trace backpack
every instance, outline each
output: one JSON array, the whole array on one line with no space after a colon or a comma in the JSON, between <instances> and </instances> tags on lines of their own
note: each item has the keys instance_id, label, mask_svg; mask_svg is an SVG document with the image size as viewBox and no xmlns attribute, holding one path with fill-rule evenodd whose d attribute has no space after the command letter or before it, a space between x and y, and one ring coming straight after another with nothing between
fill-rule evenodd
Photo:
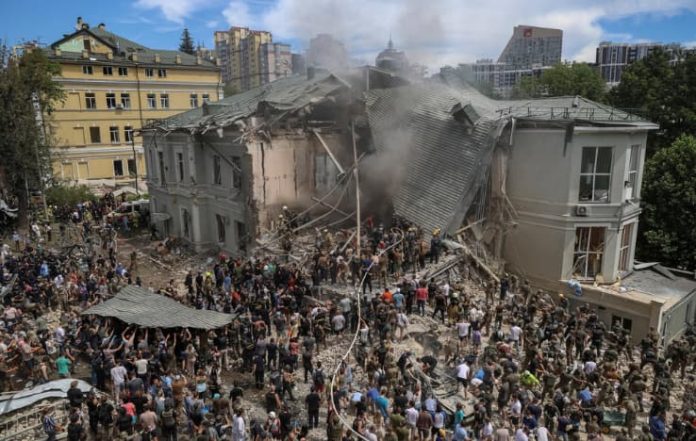
<instances>
[{"instance_id":1,"label":"backpack","mask_svg":"<svg viewBox=\"0 0 696 441\"><path fill-rule=\"evenodd\" d=\"M318 385L323 385L325 384L325 380L323 371L321 369L317 369L314 373L314 382Z\"/></svg>"},{"instance_id":2,"label":"backpack","mask_svg":"<svg viewBox=\"0 0 696 441\"><path fill-rule=\"evenodd\" d=\"M174 413L172 409L168 409L168 410L163 411L161 415L162 423L164 428L172 428L176 427L176 421L174 417Z\"/></svg>"}]
</instances>

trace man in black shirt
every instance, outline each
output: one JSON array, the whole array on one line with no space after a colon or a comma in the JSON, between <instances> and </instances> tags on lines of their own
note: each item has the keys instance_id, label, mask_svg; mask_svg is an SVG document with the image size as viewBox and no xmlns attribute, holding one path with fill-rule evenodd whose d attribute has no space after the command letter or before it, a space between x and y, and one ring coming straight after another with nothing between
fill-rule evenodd
<instances>
[{"instance_id":1,"label":"man in black shirt","mask_svg":"<svg viewBox=\"0 0 696 441\"><path fill-rule=\"evenodd\" d=\"M309 394L305 397L305 402L307 406L308 416L308 428L318 428L319 413L321 402L321 397L316 391L314 387L312 387Z\"/></svg>"},{"instance_id":2,"label":"man in black shirt","mask_svg":"<svg viewBox=\"0 0 696 441\"><path fill-rule=\"evenodd\" d=\"M67 397L71 408L81 408L83 400L83 394L81 390L78 386L78 381L72 381L69 389L67 393Z\"/></svg>"}]
</instances>

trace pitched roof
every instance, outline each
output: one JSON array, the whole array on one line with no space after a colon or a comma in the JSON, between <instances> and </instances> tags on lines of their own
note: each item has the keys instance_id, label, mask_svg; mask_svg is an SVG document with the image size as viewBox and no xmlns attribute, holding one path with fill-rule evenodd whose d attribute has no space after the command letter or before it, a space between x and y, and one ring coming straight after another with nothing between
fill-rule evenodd
<instances>
[{"instance_id":1,"label":"pitched roof","mask_svg":"<svg viewBox=\"0 0 696 441\"><path fill-rule=\"evenodd\" d=\"M51 44L51 48L54 49L64 42L69 40L80 34L87 34L99 40L112 49L113 53L113 59L108 59L106 54L91 52L88 60L107 63L134 64L131 58L131 54L137 54L137 64L169 65L213 69L219 69L215 64L207 60L201 59L199 64L196 56L181 51L160 49L152 49L133 41L103 29L97 28L83 28ZM80 52L61 51L61 55L56 55L55 51L48 54L50 58L71 61L86 61ZM176 56L179 56L181 62L177 63ZM159 61L155 61L156 56L159 56Z\"/></svg>"},{"instance_id":2,"label":"pitched roof","mask_svg":"<svg viewBox=\"0 0 696 441\"><path fill-rule=\"evenodd\" d=\"M303 75L297 75L289 76L229 97L213 103L207 103L201 108L196 109L168 118L157 123L156 127L166 130L172 130L183 129L193 131L205 131L215 127L226 127L241 119L254 115L263 106L279 112L296 110L325 99L349 87L344 81L327 71L318 70L312 80Z\"/></svg>"},{"instance_id":3,"label":"pitched roof","mask_svg":"<svg viewBox=\"0 0 696 441\"><path fill-rule=\"evenodd\" d=\"M82 313L82 315L96 315L104 317L114 317L126 323L152 328L175 328L179 327L210 330L222 327L232 322L237 316L230 314L225 314L213 311L193 309L165 296L152 293L148 290L134 285L128 285L120 290L115 297L92 307Z\"/></svg>"}]
</instances>

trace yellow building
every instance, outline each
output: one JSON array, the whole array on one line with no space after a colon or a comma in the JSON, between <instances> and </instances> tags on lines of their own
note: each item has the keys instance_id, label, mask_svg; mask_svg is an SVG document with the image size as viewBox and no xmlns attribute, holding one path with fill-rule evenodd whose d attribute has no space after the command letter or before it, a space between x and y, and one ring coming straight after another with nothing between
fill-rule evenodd
<instances>
[{"instance_id":1,"label":"yellow building","mask_svg":"<svg viewBox=\"0 0 696 441\"><path fill-rule=\"evenodd\" d=\"M208 101L216 101L222 97L219 66L199 57L176 51L151 49L107 31L104 24L91 28L78 17L77 30L52 44L48 53L49 58L61 65L61 75L55 79L65 88L66 100L48 119L49 127L57 145L53 155L54 177L90 184L119 184L132 181L137 170L138 177L144 177L146 173L142 142L138 130L150 121L161 119L198 107Z\"/></svg>"}]
</instances>

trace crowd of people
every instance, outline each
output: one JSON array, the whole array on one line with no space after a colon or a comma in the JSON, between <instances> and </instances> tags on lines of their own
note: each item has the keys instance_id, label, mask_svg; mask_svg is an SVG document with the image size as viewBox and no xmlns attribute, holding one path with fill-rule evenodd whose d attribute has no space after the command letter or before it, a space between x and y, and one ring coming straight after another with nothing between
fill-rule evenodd
<instances>
[{"instance_id":1,"label":"crowd of people","mask_svg":"<svg viewBox=\"0 0 696 441\"><path fill-rule=\"evenodd\" d=\"M612 424L616 440L696 440L696 413L669 400L675 382L693 382L692 334L663 347L655 329L637 343L619 322L606 326L593 308L583 304L571 310L569 299L556 299L505 273L497 281L482 275L465 259L460 262L462 280L423 278L424 269L436 266L447 252L437 230L427 237L421 230L399 222L390 230L366 221L358 250L351 234L318 230L310 260L291 263L273 256L231 257L222 254L206 267L153 289L153 295L166 295L193 308L214 310L236 316L231 325L210 331L145 328L80 312L115 295L124 285L148 285L138 274L137 254L119 258L117 234L103 216L107 208L82 203L57 225L72 223L81 234L73 239L80 247L55 247L56 238L46 234L2 244L0 257L3 304L0 327L0 391L10 391L59 378L87 378L94 388L86 394L74 382L67 394L67 415L64 421L47 408L43 411L43 431L50 441L65 430L69 440L100 439L175 440L179 439L252 441L309 439L391 441L495 440L604 440L607 424ZM417 343L410 334L411 323L418 321L434 328L440 346ZM446 399L438 397L435 387L451 377L456 379L457 391Z\"/></svg>"}]
</instances>

